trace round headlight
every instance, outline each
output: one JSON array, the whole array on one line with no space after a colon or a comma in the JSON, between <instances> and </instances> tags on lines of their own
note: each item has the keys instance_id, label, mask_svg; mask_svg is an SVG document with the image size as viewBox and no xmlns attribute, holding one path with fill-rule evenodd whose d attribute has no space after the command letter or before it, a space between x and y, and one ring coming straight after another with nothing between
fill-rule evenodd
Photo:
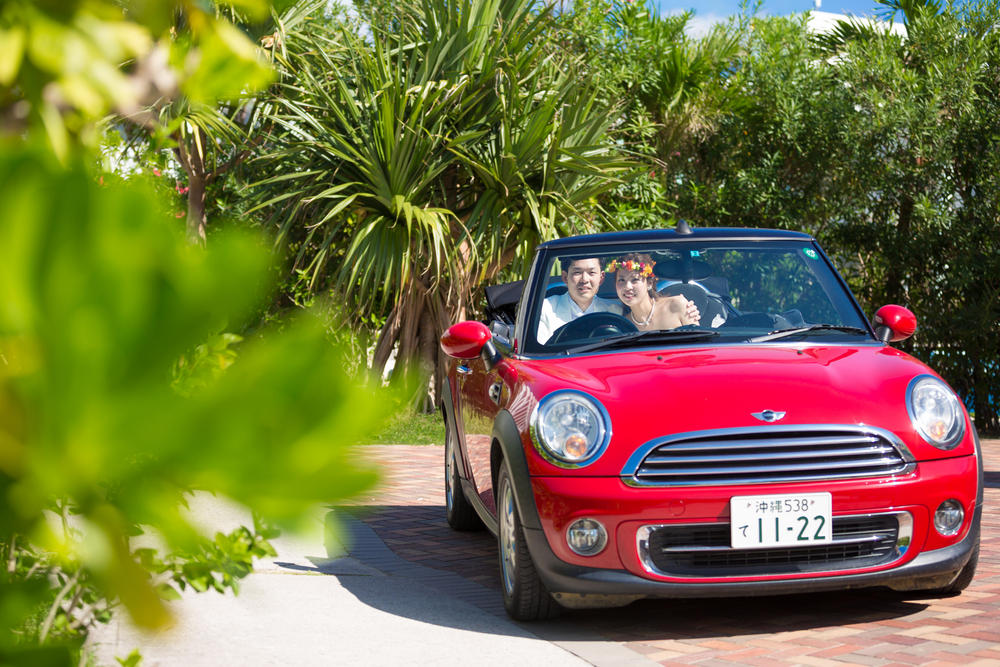
<instances>
[{"instance_id":1,"label":"round headlight","mask_svg":"<svg viewBox=\"0 0 1000 667\"><path fill-rule=\"evenodd\" d=\"M566 468L582 467L594 461L602 454L608 443L611 435L609 418L603 407L594 399L580 391L564 390L551 393L542 399L536 407L531 422L533 439L539 452L553 464Z\"/></svg>"},{"instance_id":2,"label":"round headlight","mask_svg":"<svg viewBox=\"0 0 1000 667\"><path fill-rule=\"evenodd\" d=\"M964 412L958 398L950 388L940 380L931 376L919 376L911 381L907 391L907 407L912 423L920 435L930 444L940 449L947 450L957 446L964 434L965 425Z\"/></svg>"}]
</instances>

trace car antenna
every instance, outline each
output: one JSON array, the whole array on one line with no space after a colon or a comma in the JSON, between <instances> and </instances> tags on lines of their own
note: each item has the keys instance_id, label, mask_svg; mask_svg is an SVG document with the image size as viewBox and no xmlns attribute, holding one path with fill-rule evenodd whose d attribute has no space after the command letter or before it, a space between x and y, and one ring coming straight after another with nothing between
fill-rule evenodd
<instances>
[{"instance_id":1,"label":"car antenna","mask_svg":"<svg viewBox=\"0 0 1000 667\"><path fill-rule=\"evenodd\" d=\"M688 235L692 234L691 228L686 220L682 219L678 219L675 228L675 233L683 235Z\"/></svg>"}]
</instances>

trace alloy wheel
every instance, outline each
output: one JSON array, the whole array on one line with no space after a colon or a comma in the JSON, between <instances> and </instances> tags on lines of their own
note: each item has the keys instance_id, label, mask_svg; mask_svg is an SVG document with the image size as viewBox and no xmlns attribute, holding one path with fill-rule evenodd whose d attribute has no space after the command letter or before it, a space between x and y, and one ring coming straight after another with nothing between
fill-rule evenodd
<instances>
[{"instance_id":1,"label":"alloy wheel","mask_svg":"<svg viewBox=\"0 0 1000 667\"><path fill-rule=\"evenodd\" d=\"M513 594L517 559L517 544L515 514L516 508L510 483L504 478L504 483L500 491L499 532L501 556L501 564L503 584L508 595Z\"/></svg>"}]
</instances>

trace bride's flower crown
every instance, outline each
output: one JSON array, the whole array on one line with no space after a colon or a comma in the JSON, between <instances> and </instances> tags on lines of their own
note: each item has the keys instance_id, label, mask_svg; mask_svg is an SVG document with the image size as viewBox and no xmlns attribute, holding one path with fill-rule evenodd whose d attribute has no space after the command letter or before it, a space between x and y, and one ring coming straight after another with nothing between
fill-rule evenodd
<instances>
[{"instance_id":1,"label":"bride's flower crown","mask_svg":"<svg viewBox=\"0 0 1000 667\"><path fill-rule=\"evenodd\" d=\"M641 277L649 277L653 275L653 267L656 262L641 262L634 260L626 260L614 259L605 266L605 271L609 273L613 273L619 270L623 270L631 272L638 272Z\"/></svg>"}]
</instances>

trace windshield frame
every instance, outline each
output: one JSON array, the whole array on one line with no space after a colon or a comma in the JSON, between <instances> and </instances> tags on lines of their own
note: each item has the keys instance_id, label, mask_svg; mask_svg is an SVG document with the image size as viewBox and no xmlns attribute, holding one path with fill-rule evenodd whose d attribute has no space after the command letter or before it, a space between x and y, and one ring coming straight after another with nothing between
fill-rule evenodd
<instances>
[{"instance_id":1,"label":"windshield frame","mask_svg":"<svg viewBox=\"0 0 1000 667\"><path fill-rule=\"evenodd\" d=\"M545 298L542 283L548 285L552 263L555 258L575 254L585 254L591 248L604 254L615 246L627 246L629 251L641 251L653 247L682 249L686 244L708 249L735 245L754 250L756 245L762 250L770 248L801 250L810 249L818 253L816 258L824 268L813 272L819 285L846 324L869 332L862 340L852 340L849 344L880 344L866 316L842 276L816 241L806 234L766 230L728 230L738 232L733 234L719 233L727 230L703 229L689 236L678 235L669 230L604 234L576 237L580 242L572 243L570 238L544 244L537 249L520 301L515 331L517 354L527 357L558 357L575 356L571 348L580 347L580 342L564 348L552 348L539 343L527 333L537 329L541 309L539 301ZM660 343L661 347L704 346L751 344L748 339L737 336L719 336L696 342ZM615 353L641 348L649 349L649 342L643 345L640 339L635 346L622 345L580 354ZM776 339L752 344L804 344L809 337L794 337L790 340ZM827 336L822 344L844 344Z\"/></svg>"}]
</instances>

